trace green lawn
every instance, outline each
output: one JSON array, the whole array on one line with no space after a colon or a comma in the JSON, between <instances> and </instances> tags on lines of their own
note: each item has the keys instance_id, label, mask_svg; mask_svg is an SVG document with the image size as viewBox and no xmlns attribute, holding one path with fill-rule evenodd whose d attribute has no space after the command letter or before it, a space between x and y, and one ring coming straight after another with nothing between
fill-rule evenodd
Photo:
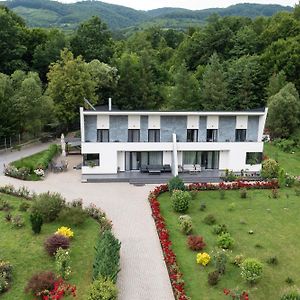
<instances>
[{"instance_id":1,"label":"green lawn","mask_svg":"<svg viewBox=\"0 0 300 300\"><path fill-rule=\"evenodd\" d=\"M264 146L264 151L265 155L276 160L277 160L281 167L285 169L285 171L292 175L299 175L300 177L300 152L299 148L294 154L284 152L277 147L273 145L270 143L265 143Z\"/></svg>"},{"instance_id":2,"label":"green lawn","mask_svg":"<svg viewBox=\"0 0 300 300\"><path fill-rule=\"evenodd\" d=\"M252 287L244 283L240 275L240 269L230 264L227 265L226 273L216 287L210 287L207 282L207 274L214 270L213 263L204 268L196 264L196 253L188 249L186 245L186 236L180 232L178 222L179 214L172 212L169 193L162 194L159 198L161 205L161 211L166 220L167 225L180 268L184 277L187 294L194 300L210 300L227 299L223 293L223 287L232 289L237 287L249 291L251 300L279 299L280 292L289 285L284 282L287 277L292 277L296 285L300 285L299 275L300 271L300 241L299 237L300 220L299 216L300 208L300 199L296 196L295 189L281 189L279 199L270 198L271 190L254 190L248 191L248 199L241 199L238 191L226 191L226 198L221 201L219 191L204 191L198 192L197 198L191 202L188 213L192 218L194 226L193 234L202 235L207 245L204 250L210 254L216 247L217 236L212 233L212 227L201 222L208 213L215 215L218 224L226 224L236 243L232 251L233 255L242 254L246 257L259 259L264 264L263 276L260 282ZM280 263L276 266L271 266L266 263L266 259L271 256L276 256ZM227 209L231 203L236 203L236 208L233 212ZM200 204L204 202L207 207L205 212L199 210ZM249 235L248 230L253 230L255 234ZM258 243L262 248L255 247Z\"/></svg>"},{"instance_id":3,"label":"green lawn","mask_svg":"<svg viewBox=\"0 0 300 300\"><path fill-rule=\"evenodd\" d=\"M59 227L65 224L56 222L43 225L41 234L37 235L33 235L30 225L28 212L19 212L18 207L22 200L18 198L6 195L0 194L1 198L9 201L14 207L11 215L22 214L26 221L25 227L18 229L11 228L11 224L3 220L6 212L0 211L0 259L10 262L13 266L13 281L11 289L7 292L1 295L1 299L5 300L18 299L30 300L35 299L28 295L24 295L24 288L29 278L36 272L46 270L54 271L54 259L49 257L44 249L43 244L46 237L54 233ZM89 217L86 222L81 226L72 228L75 234L74 238L71 242L71 264L73 273L69 281L77 286L77 299L87 299L87 291L92 280L92 267L94 259L94 248L96 239L99 232L99 224Z\"/></svg>"}]
</instances>

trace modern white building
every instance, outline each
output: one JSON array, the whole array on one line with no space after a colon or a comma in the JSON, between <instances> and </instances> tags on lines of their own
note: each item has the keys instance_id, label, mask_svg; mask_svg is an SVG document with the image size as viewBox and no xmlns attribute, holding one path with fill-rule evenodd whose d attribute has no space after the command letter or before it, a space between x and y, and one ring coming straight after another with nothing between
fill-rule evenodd
<instances>
[{"instance_id":1,"label":"modern white building","mask_svg":"<svg viewBox=\"0 0 300 300\"><path fill-rule=\"evenodd\" d=\"M122 172L150 172L154 173L171 172L176 175L180 172L201 172L212 169L219 170L229 169L238 172L242 170L252 172L260 172L263 147L262 137L267 115L267 109L249 111L221 112L207 112L197 111L189 112L179 111L175 112L147 111L122 111L114 109L110 107L102 107L95 110L85 110L80 107L81 136L83 160L82 175L115 174Z\"/></svg>"}]
</instances>

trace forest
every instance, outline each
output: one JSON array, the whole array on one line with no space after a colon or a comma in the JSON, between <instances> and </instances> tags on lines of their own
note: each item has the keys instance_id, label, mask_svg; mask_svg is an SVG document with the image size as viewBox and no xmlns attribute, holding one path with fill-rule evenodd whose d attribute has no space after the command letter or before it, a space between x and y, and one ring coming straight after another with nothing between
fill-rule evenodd
<instances>
[{"instance_id":1,"label":"forest","mask_svg":"<svg viewBox=\"0 0 300 300\"><path fill-rule=\"evenodd\" d=\"M190 27L185 30L178 30L162 28L156 26L136 32L126 38L114 39L110 29L99 17L93 17L81 23L76 30L67 33L59 29L29 28L23 19L7 7L0 6L0 138L16 134L37 136L51 125L59 126L65 130L73 128L78 123L79 107L85 105L84 98L88 99L94 106L106 104L108 97L112 97L115 105L122 109L159 110L245 110L269 106L268 129L273 137L286 138L295 133L300 123L300 4L290 12L280 12L270 17L258 17L254 18L231 16L222 17L216 14L209 16L204 25Z\"/></svg>"}]
</instances>

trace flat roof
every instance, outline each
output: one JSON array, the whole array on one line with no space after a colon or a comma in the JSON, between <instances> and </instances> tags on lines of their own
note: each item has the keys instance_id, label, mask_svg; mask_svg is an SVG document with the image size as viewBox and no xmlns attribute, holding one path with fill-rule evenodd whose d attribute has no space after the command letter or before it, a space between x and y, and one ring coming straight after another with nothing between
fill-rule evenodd
<instances>
[{"instance_id":1,"label":"flat roof","mask_svg":"<svg viewBox=\"0 0 300 300\"><path fill-rule=\"evenodd\" d=\"M186 110L174 111L144 110L121 110L114 106L113 106L111 110L108 109L108 106L99 106L94 108L97 110L85 110L82 108L84 115L96 115L100 114L105 115L170 115L168 116L175 115L222 115L226 116L239 115L263 115L267 112L267 108L260 108L247 110L235 111L192 111Z\"/></svg>"}]
</instances>

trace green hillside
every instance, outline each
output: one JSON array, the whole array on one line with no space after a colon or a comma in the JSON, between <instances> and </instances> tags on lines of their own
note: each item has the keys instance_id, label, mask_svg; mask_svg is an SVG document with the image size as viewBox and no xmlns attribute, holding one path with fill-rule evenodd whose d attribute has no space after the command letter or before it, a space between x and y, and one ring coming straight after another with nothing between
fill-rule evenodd
<instances>
[{"instance_id":1,"label":"green hillside","mask_svg":"<svg viewBox=\"0 0 300 300\"><path fill-rule=\"evenodd\" d=\"M56 27L68 29L76 28L78 24L94 15L98 16L113 30L121 30L130 27L134 27L143 28L151 26L157 26L180 29L202 24L211 14L216 13L222 16L244 16L253 18L259 16L271 16L279 11L289 11L293 8L276 5L246 4L239 4L223 8L214 8L195 11L178 8L163 8L146 11L141 11L122 6L110 4L98 1L87 1L70 4L64 4L59 2L46 0L12 0L10 1L0 1L0 4L5 5L12 9L26 20L27 24L32 27Z\"/></svg>"}]
</instances>

